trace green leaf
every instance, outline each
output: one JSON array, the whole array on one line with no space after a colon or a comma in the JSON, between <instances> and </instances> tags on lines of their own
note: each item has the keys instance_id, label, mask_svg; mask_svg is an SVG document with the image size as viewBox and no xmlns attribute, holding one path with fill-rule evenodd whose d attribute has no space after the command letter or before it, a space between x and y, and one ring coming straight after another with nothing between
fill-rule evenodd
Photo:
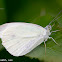
<instances>
[{"instance_id":1,"label":"green leaf","mask_svg":"<svg viewBox=\"0 0 62 62\"><path fill-rule=\"evenodd\" d=\"M29 57L34 58L35 57L35 58L38 58L39 60L44 60L50 62L53 61L53 62L61 62L62 61L62 32L59 24L58 24L58 22L56 21L54 22L56 24L53 26L52 31L54 31L54 30L60 30L60 31L52 33L50 37L53 37L55 40L60 46L57 45L57 44L54 43L52 39L48 39L46 43L47 46L46 46L46 56L45 56L45 48L43 43L35 48L37 47L25 56L29 56ZM44 18L43 17L39 17L38 19L35 20L38 20L37 22L34 22L34 23L38 23L39 22L39 25L43 25L44 26L44 25L46 23L46 24L49 23L48 19L50 16L44 16ZM39 20L39 19L41 19ZM42 21L42 20L44 20ZM44 23L44 24L43 23Z\"/></svg>"},{"instance_id":2,"label":"green leaf","mask_svg":"<svg viewBox=\"0 0 62 62\"><path fill-rule=\"evenodd\" d=\"M0 7L3 8L1 7L5 8L4 6L6 6L6 14L5 15L5 10L0 10L0 24L2 24L6 22L27 22L37 24L44 27L49 24L49 23L58 13L62 8L62 4L60 0L43 0L45 1L39 0L14 0L16 1L12 0L6 0L3 4L3 0L1 0L0 3ZM43 43L36 47L36 48L26 55L27 57L34 58L38 58L40 60L44 60L45 62L49 61L47 62L62 62L62 17L60 18L53 23L52 26L55 22L55 25L54 25L52 30L61 30L57 32L51 34L51 38L52 36L55 40L60 46L56 45L53 41L52 39L48 39L46 43L46 57L45 54L45 48L44 43ZM15 61L17 61L18 62L17 60L16 59L21 60L19 62L21 62L21 61L23 62L25 60L25 56L23 59L23 60L22 59L22 57L18 57L18 59L16 56L16 58L14 57L9 54L6 50L2 50L3 48L3 47L1 43L3 42L0 41L0 58L7 58L7 60L9 56L9 58L13 58L14 59L15 58ZM7 13L7 18L6 20L6 15ZM26 61L24 62L28 62L30 61ZM7 55L4 55L5 54Z\"/></svg>"}]
</instances>

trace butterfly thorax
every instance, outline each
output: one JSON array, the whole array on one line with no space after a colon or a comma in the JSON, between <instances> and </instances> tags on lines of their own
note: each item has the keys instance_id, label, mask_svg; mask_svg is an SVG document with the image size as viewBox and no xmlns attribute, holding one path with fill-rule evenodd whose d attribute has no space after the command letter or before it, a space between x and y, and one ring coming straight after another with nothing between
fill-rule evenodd
<instances>
[{"instance_id":1,"label":"butterfly thorax","mask_svg":"<svg viewBox=\"0 0 62 62\"><path fill-rule=\"evenodd\" d=\"M51 30L52 29L51 25L48 25L45 27L46 31L46 36L45 34L44 39L46 42L49 37L49 35L51 35L50 29Z\"/></svg>"}]
</instances>

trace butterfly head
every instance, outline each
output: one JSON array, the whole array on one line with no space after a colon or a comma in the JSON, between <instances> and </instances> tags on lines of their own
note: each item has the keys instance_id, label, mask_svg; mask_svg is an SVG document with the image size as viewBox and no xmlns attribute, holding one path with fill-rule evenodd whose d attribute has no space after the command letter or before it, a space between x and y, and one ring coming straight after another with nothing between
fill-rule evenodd
<instances>
[{"instance_id":1,"label":"butterfly head","mask_svg":"<svg viewBox=\"0 0 62 62\"><path fill-rule=\"evenodd\" d=\"M47 34L50 35L51 34L50 31L52 28L52 26L51 25L47 25L45 28L47 30Z\"/></svg>"}]
</instances>

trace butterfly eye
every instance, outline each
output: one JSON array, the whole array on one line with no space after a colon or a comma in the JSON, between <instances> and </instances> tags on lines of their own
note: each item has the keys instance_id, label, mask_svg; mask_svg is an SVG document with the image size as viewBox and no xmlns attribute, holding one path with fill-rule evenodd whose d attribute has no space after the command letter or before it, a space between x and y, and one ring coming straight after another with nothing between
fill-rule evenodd
<instances>
[{"instance_id":1,"label":"butterfly eye","mask_svg":"<svg viewBox=\"0 0 62 62\"><path fill-rule=\"evenodd\" d=\"M51 30L51 25L48 25L48 29Z\"/></svg>"}]
</instances>

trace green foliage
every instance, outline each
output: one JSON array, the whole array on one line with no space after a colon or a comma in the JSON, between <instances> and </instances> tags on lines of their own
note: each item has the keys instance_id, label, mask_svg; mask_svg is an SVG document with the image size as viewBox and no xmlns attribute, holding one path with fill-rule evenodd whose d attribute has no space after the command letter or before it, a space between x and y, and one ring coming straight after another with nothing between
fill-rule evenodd
<instances>
[{"instance_id":1,"label":"green foliage","mask_svg":"<svg viewBox=\"0 0 62 62\"><path fill-rule=\"evenodd\" d=\"M59 12L62 8L62 5L61 0L43 0L45 1L39 0L7 0L3 1L5 0L0 0L0 4L1 2L0 7L1 8L6 8L3 10L0 9L0 24L6 23L9 22L24 22L37 24L44 27L49 24L49 23ZM31 62L29 61L35 62L39 62L39 60L43 62L45 61L46 62L62 62L62 31L61 33L62 29L62 17L58 19L52 24L55 24L53 28L52 27L52 31L57 30L61 30L57 32L51 34L51 38L52 36L60 46L56 45L53 41L54 40L48 39L48 41L46 43L47 47L46 48L46 57L45 54L45 50L44 43L43 43L37 47L29 53L26 55L26 57L25 56L21 57L16 57L12 56L4 49L3 48L2 44L1 44L2 42L0 41L0 58L4 58L8 59L11 58L15 61L13 62L21 62L19 61L24 62L22 61L27 62ZM32 59L26 58L28 57L33 58L38 58L36 59ZM57 17L61 16L62 12L61 14Z\"/></svg>"}]
</instances>

